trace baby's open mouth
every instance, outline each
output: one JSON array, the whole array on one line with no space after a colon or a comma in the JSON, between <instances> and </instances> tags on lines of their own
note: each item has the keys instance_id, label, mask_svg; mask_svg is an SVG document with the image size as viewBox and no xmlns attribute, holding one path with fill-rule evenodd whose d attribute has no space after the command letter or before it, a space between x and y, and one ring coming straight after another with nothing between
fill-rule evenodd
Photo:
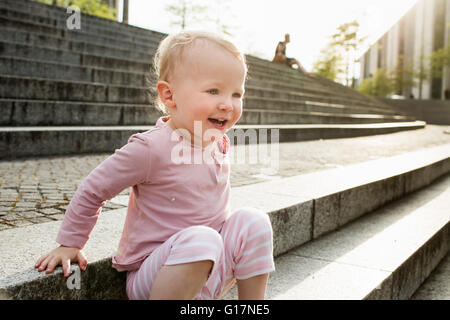
<instances>
[{"instance_id":1,"label":"baby's open mouth","mask_svg":"<svg viewBox=\"0 0 450 320\"><path fill-rule=\"evenodd\" d=\"M221 120L210 118L208 118L209 121L216 125L221 127L225 125L227 121L228 120Z\"/></svg>"}]
</instances>

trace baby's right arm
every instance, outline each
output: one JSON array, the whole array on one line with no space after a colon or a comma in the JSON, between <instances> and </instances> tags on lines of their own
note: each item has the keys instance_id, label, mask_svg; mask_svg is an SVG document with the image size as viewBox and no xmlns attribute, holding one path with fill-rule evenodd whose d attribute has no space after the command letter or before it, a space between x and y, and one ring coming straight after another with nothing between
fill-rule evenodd
<instances>
[{"instance_id":1,"label":"baby's right arm","mask_svg":"<svg viewBox=\"0 0 450 320\"><path fill-rule=\"evenodd\" d=\"M62 265L64 276L67 277L70 275L70 267L71 261L78 261L80 269L84 271L86 268L87 260L84 254L80 249L61 246L53 250L49 253L39 258L36 263L34 268L38 268L39 273L40 272L46 269L47 274L53 272L54 268L59 265Z\"/></svg>"},{"instance_id":2,"label":"baby's right arm","mask_svg":"<svg viewBox=\"0 0 450 320\"><path fill-rule=\"evenodd\" d=\"M36 261L35 266L40 272L46 269L46 273L51 273L57 265L62 265L65 277L70 276L70 261L78 261L81 270L86 270L87 260L81 250L87 241L100 213L103 204L126 188L146 181L149 170L149 147L144 136L134 135L129 139L128 143L104 161L90 173L80 186L71 200L67 209L56 240L61 246L42 256Z\"/></svg>"}]
</instances>

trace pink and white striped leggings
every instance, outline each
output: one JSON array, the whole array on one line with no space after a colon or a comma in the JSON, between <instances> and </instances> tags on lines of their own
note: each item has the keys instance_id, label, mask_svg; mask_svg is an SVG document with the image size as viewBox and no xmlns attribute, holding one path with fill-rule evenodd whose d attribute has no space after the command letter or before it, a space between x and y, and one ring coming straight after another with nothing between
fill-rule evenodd
<instances>
[{"instance_id":1,"label":"pink and white striped leggings","mask_svg":"<svg viewBox=\"0 0 450 320\"><path fill-rule=\"evenodd\" d=\"M275 270L273 256L273 237L271 224L267 215L258 210L251 208L242 208L230 216L224 223L220 232L205 226L192 226L177 232L150 254L143 262L138 270L128 271L126 288L129 299L148 299L155 276L164 265L173 265L205 260L212 260L214 265L206 283L195 299L201 300L206 299L219 299L234 283L236 279L246 279L254 276L271 272Z\"/></svg>"}]
</instances>

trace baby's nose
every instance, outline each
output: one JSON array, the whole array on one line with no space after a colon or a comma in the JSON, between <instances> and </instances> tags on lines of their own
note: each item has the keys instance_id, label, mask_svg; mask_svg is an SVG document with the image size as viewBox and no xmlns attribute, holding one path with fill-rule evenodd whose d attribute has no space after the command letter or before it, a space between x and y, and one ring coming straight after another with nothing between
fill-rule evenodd
<instances>
[{"instance_id":1,"label":"baby's nose","mask_svg":"<svg viewBox=\"0 0 450 320\"><path fill-rule=\"evenodd\" d=\"M219 109L222 110L227 111L231 111L233 107L233 105L231 99L229 99L222 101L219 105Z\"/></svg>"}]
</instances>

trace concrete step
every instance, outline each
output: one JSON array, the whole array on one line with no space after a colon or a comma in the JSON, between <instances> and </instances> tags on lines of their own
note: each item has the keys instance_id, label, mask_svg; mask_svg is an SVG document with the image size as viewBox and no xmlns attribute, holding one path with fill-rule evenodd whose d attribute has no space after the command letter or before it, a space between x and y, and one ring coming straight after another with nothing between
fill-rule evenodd
<instances>
[{"instance_id":1,"label":"concrete step","mask_svg":"<svg viewBox=\"0 0 450 320\"><path fill-rule=\"evenodd\" d=\"M31 46L32 47L44 47L58 50L80 52L80 53L87 54L104 56L104 55L125 60L152 61L153 57L153 52L143 52L135 50L121 49L105 45L101 45L84 41L69 40L65 38L47 34L34 32L22 31L12 28L3 27L0 36L0 40L5 42Z\"/></svg>"},{"instance_id":2,"label":"concrete step","mask_svg":"<svg viewBox=\"0 0 450 320\"><path fill-rule=\"evenodd\" d=\"M347 101L348 104L355 103L366 103L371 106L388 110L393 110L389 106L369 100L365 96L359 95L358 96L350 95L347 91L343 90L337 91L332 88L327 87L318 85L311 82L304 82L294 79L287 79L282 76L271 76L262 72L254 72L249 74L249 81L255 80L257 81L270 83L270 86L274 87L285 86L286 83L290 83L292 87L293 86L306 92L340 98Z\"/></svg>"},{"instance_id":3,"label":"concrete step","mask_svg":"<svg viewBox=\"0 0 450 320\"><path fill-rule=\"evenodd\" d=\"M329 79L316 75L313 78L303 75L299 72L282 64L276 63L249 55L246 56L248 63L252 64L254 72L261 72L270 74L275 75L280 74L284 74L288 77L297 79L301 78L305 82L314 82L318 86L326 86L328 90L335 89L332 91L343 91L351 96L355 98L362 98L366 100L369 100L376 104L379 102L372 98L364 95L352 89L335 82Z\"/></svg>"},{"instance_id":4,"label":"concrete step","mask_svg":"<svg viewBox=\"0 0 450 320\"><path fill-rule=\"evenodd\" d=\"M279 99L275 99L255 97L247 97L244 101L244 107L248 110L265 110L269 112L279 112L279 116L271 117L270 123L275 123L282 124L287 122L289 123L308 124L342 124L340 123L355 124L389 122L396 122L411 121L415 119L400 116L360 113L364 110L349 110L345 107L324 103L308 101L302 102ZM251 119L246 119L244 123L250 123ZM297 117L294 119L289 119L289 117Z\"/></svg>"},{"instance_id":5,"label":"concrete step","mask_svg":"<svg viewBox=\"0 0 450 320\"><path fill-rule=\"evenodd\" d=\"M135 42L127 41L127 38L121 39L114 37L101 36L99 35L86 33L81 30L70 30L66 28L58 28L40 23L35 23L17 19L6 17L0 14L0 26L18 30L23 31L42 33L77 41L83 41L91 43L96 43L102 45L107 45L116 47L120 49L138 50L146 53L154 50L154 45L147 45L142 42Z\"/></svg>"},{"instance_id":6,"label":"concrete step","mask_svg":"<svg viewBox=\"0 0 450 320\"><path fill-rule=\"evenodd\" d=\"M135 133L149 130L153 126L104 126L78 127L74 126L56 127L42 127L0 127L0 159L13 159L23 157L58 155L112 152L126 143L129 136ZM228 132L233 144L250 143L258 143L262 137L271 137L268 141L288 142L353 137L396 132L424 128L425 122L414 122L380 123L372 124L346 124L264 125L238 125Z\"/></svg>"},{"instance_id":7,"label":"concrete step","mask_svg":"<svg viewBox=\"0 0 450 320\"><path fill-rule=\"evenodd\" d=\"M82 67L70 64L65 64L58 62L50 62L5 56L0 56L0 74L5 75L14 76L42 78L56 80L83 82L88 82L106 84L141 87L145 87L148 81L147 76L144 72L116 71L112 69L93 67Z\"/></svg>"},{"instance_id":8,"label":"concrete step","mask_svg":"<svg viewBox=\"0 0 450 320\"><path fill-rule=\"evenodd\" d=\"M11 76L0 76L0 97L8 99L45 100L64 101L121 103L132 104L151 104L151 89L146 87L137 87L118 85L76 81L69 81L23 77ZM391 116L360 114L338 115L331 113L315 112L302 113L313 118L306 118L300 123L364 123L400 121L408 121L408 118L396 117ZM269 101L268 109L275 104L288 104L292 102L277 99L259 98L259 102L253 105L250 101L250 109L253 107L261 109L264 104L264 100ZM312 109L314 103L310 103Z\"/></svg>"},{"instance_id":9,"label":"concrete step","mask_svg":"<svg viewBox=\"0 0 450 320\"><path fill-rule=\"evenodd\" d=\"M0 0L0 7L31 14L36 14L43 17L57 19L61 20L62 18L66 19L68 15L66 8L51 6L34 1L24 0ZM125 33L133 35L137 35L150 38L149 40L156 38L160 39L166 35L163 33L134 26L107 19L102 18L83 13L81 13L82 19L90 26L95 26L103 29L112 30L116 30L122 33Z\"/></svg>"},{"instance_id":10,"label":"concrete step","mask_svg":"<svg viewBox=\"0 0 450 320\"><path fill-rule=\"evenodd\" d=\"M151 104L132 104L59 101L14 99L0 99L0 108L2 112L0 116L0 126L84 126L153 125L161 115ZM335 114L324 113L315 105L304 104L306 111L302 112L298 104L292 105L292 110L288 110L288 103L279 104L276 100L265 109L252 108L251 104L253 99L256 106L263 106L265 100L249 97L245 99L243 113L238 124L262 125L271 124L297 124L319 122L323 123L354 122L359 124L364 123L412 121L405 118L384 117L379 115L338 115L338 111L332 110Z\"/></svg>"},{"instance_id":11,"label":"concrete step","mask_svg":"<svg viewBox=\"0 0 450 320\"><path fill-rule=\"evenodd\" d=\"M448 253L446 257L442 259L440 263L414 294L411 298L411 300L450 300L450 253Z\"/></svg>"},{"instance_id":12,"label":"concrete step","mask_svg":"<svg viewBox=\"0 0 450 320\"><path fill-rule=\"evenodd\" d=\"M363 299L402 300L410 299L423 282L450 250L450 213L448 209L450 196L450 178L448 174L427 188L409 195L395 202L381 208L333 232L283 254L276 259L276 271L269 277L266 299L275 300L359 300ZM237 290L235 288L223 298L232 300L237 299Z\"/></svg>"},{"instance_id":13,"label":"concrete step","mask_svg":"<svg viewBox=\"0 0 450 320\"><path fill-rule=\"evenodd\" d=\"M30 77L37 77L55 80L86 82L143 87L148 83L148 74L135 72L113 71L105 68L81 67L76 64L64 63L46 62L35 60L5 56L5 51L0 59L2 63L0 67L0 73L4 75ZM377 110L370 108L345 108L341 105L329 104L327 100L318 96L304 95L302 93L290 92L286 92L250 86L246 86L247 95L256 95L264 97L276 97L277 104L283 104L283 107L296 101L308 101L313 100L321 103L316 105L316 111L331 111L338 110L338 113L370 113L377 114ZM36 58L35 54L39 49L26 46L23 50L28 56ZM250 99L247 107L254 108L264 108L264 104L257 106ZM50 50L52 55L59 56L66 60L68 56L63 53L54 52ZM43 48L37 58L43 58L42 56L48 54L48 50ZM314 103L310 102L307 107L309 109L314 108ZM99 58L107 64L112 63L107 59ZM78 61L78 57L71 59L69 55L70 62ZM86 58L81 53L80 60ZM297 106L289 109L301 108L301 106ZM112 59L114 64L117 59ZM13 47L9 45L5 46L9 48Z\"/></svg>"},{"instance_id":14,"label":"concrete step","mask_svg":"<svg viewBox=\"0 0 450 320\"><path fill-rule=\"evenodd\" d=\"M146 94L149 88L141 87L143 88L134 87L110 85L95 83L55 80L24 77L0 76L0 98L43 100L66 101L100 102L115 103L140 104L148 104L152 99Z\"/></svg>"},{"instance_id":15,"label":"concrete step","mask_svg":"<svg viewBox=\"0 0 450 320\"><path fill-rule=\"evenodd\" d=\"M145 70L150 70L151 64L143 61L137 61L113 58L109 58L104 56L85 54L81 52L58 50L42 47L37 47L7 42L1 42L0 45L4 48L2 52L2 56L10 56L41 60L48 59L62 63L67 63L75 65L80 65L93 67L110 68L129 71L135 73L141 73ZM117 80L109 75L106 71L101 75L97 74L96 78L102 83L101 79L111 79L118 84L125 82L130 82L124 74L120 74ZM91 71L81 70L73 71L78 73L78 80L76 77L72 80L81 81L85 81L92 78ZM57 72L57 68L52 68L47 72L54 72L50 78L61 77L66 74L68 78L72 77L71 73L63 72ZM271 90L267 90L260 93L268 96L272 96L279 91ZM288 93L283 93L291 98L298 98L299 95ZM136 75L136 82L145 82L145 78L143 79ZM21 71L21 69L14 66L13 70ZM80 78L79 73L82 73L82 78ZM316 92L317 90L311 90L309 91ZM262 85L260 80L258 85ZM377 112L378 110L373 110Z\"/></svg>"},{"instance_id":16,"label":"concrete step","mask_svg":"<svg viewBox=\"0 0 450 320\"><path fill-rule=\"evenodd\" d=\"M5 57L2 59L13 59L10 61L6 61L2 64L1 73L7 75L38 76L53 79L81 81L89 81L103 83L110 83L119 85L124 84L131 86L146 86L148 74L144 74L142 70L149 70L151 65L144 63L121 59L103 57L92 55L88 55L71 51L64 51L5 42L0 42L4 49L1 54ZM293 92L281 92L278 90L259 87L248 86L248 94L252 94L253 91L259 95L271 97L278 96L284 96L294 100L304 99L304 95L310 100L322 102L329 102L318 95L305 95L301 93ZM360 108L370 110L365 113L389 113L383 110L372 108ZM43 63L39 59L47 59L53 57L52 61L57 61L60 63ZM112 68L122 70L131 70L126 72L120 71L111 71L106 68ZM27 60L17 60L16 56L25 56ZM86 64L86 67L78 67L79 64ZM91 67L99 64L103 68L95 67ZM29 58L38 59L39 61L30 60ZM350 109L348 112L358 112ZM334 100L339 100L335 96ZM262 86L261 81L258 84Z\"/></svg>"},{"instance_id":17,"label":"concrete step","mask_svg":"<svg viewBox=\"0 0 450 320\"><path fill-rule=\"evenodd\" d=\"M247 54L246 59L247 62L259 67L262 68L269 70L277 71L283 73L294 75L301 78L306 78L307 76L297 70L287 66L287 65L280 63L275 63L269 60L262 59L252 55L248 55Z\"/></svg>"},{"instance_id":18,"label":"concrete step","mask_svg":"<svg viewBox=\"0 0 450 320\"><path fill-rule=\"evenodd\" d=\"M365 105L364 102L357 104L353 100L351 105L347 105L346 103L349 99L341 99L337 97L327 97L317 94L310 94L306 93L301 89L296 89L299 91L285 91L252 86L254 85L246 84L246 96L255 96L283 100L303 102L318 102L331 107L342 109L345 114L345 112L352 113L357 113L380 114L393 115L393 111L374 107Z\"/></svg>"},{"instance_id":19,"label":"concrete step","mask_svg":"<svg viewBox=\"0 0 450 320\"><path fill-rule=\"evenodd\" d=\"M445 125L450 124L450 104L448 100L414 100L410 99L406 100L394 99L378 99L384 103L385 103L390 105L396 112L408 114L412 116L423 120L429 123Z\"/></svg>"},{"instance_id":20,"label":"concrete step","mask_svg":"<svg viewBox=\"0 0 450 320\"><path fill-rule=\"evenodd\" d=\"M450 144L440 146L334 169L326 170L232 189L231 198L232 211L245 205L261 209L269 215L274 231L274 254L276 258L277 270L270 276L267 299L305 299L405 299L410 295L449 248L449 215L448 206L450 178L447 176L422 192L415 194L411 193L431 184L450 172ZM0 266L0 296L6 299L126 299L124 287L125 275L111 268L111 257L117 249L127 209L119 209L100 215L97 223L84 250L89 262L86 272L81 272L80 290L69 289L60 267L51 275L39 273L33 266L38 257L56 246L55 238L61 222L57 221L7 230L0 232L0 254L3 262ZM126 203L127 197L120 196L111 200L117 203ZM413 196L400 203L389 203L409 195ZM369 214L384 206L385 211Z\"/></svg>"},{"instance_id":21,"label":"concrete step","mask_svg":"<svg viewBox=\"0 0 450 320\"><path fill-rule=\"evenodd\" d=\"M71 50L58 50L51 48L37 46L25 45L16 43L1 41L0 44L0 55L5 56L9 56L34 60L54 62L79 66L104 68L116 71L143 72L149 72L151 65L151 61L133 60L108 56L108 54L100 55L88 54Z\"/></svg>"},{"instance_id":22,"label":"concrete step","mask_svg":"<svg viewBox=\"0 0 450 320\"><path fill-rule=\"evenodd\" d=\"M0 99L0 109L2 112L0 115L0 126L97 126L120 125L154 125L156 121L162 114L155 108L147 104L100 103L63 101L35 100L13 99Z\"/></svg>"},{"instance_id":23,"label":"concrete step","mask_svg":"<svg viewBox=\"0 0 450 320\"><path fill-rule=\"evenodd\" d=\"M297 86L313 90L317 92L321 92L322 91L335 94L339 96L348 97L353 99L357 99L365 101L369 100L363 95L358 93L352 92L353 90L344 87L338 88L331 86L327 86L309 77L304 79L299 79L295 77L277 72L268 72L262 69L263 70L249 70L249 79L265 79L273 82L284 83L289 83L294 84ZM371 100L370 101L375 104L380 104L375 101Z\"/></svg>"},{"instance_id":24,"label":"concrete step","mask_svg":"<svg viewBox=\"0 0 450 320\"><path fill-rule=\"evenodd\" d=\"M155 46L159 43L161 37L157 37L151 33L148 33L147 35L129 32L124 32L119 28L106 28L96 25L92 25L86 20L83 24L82 17L80 19L80 28L75 31L87 34L91 34L99 36L112 38L115 37L126 39L125 41L139 44L143 43ZM56 18L53 18L39 15L39 12L34 12L30 13L6 6L0 1L0 16L4 18L10 18L16 20L25 21L35 23L53 28L64 29L70 30L67 27L67 19L70 15L67 13Z\"/></svg>"},{"instance_id":25,"label":"concrete step","mask_svg":"<svg viewBox=\"0 0 450 320\"><path fill-rule=\"evenodd\" d=\"M394 109L389 106L382 103L378 103L370 100L363 97L353 98L347 95L337 94L332 91L322 89L318 90L307 87L304 83L288 83L270 79L260 80L253 78L247 80L247 85L263 88L265 89L286 92L292 92L314 98L315 96L331 102L344 104L347 106L364 106L368 109L377 111L377 113L388 114L398 114Z\"/></svg>"}]
</instances>

